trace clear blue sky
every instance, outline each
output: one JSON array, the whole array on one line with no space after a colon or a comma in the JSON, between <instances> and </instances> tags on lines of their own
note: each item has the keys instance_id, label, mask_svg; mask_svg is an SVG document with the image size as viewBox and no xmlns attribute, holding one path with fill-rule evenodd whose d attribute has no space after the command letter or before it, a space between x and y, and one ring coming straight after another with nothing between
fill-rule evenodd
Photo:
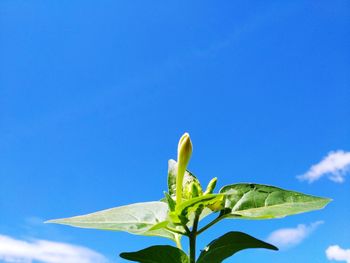
<instances>
[{"instance_id":1,"label":"clear blue sky","mask_svg":"<svg viewBox=\"0 0 350 263\"><path fill-rule=\"evenodd\" d=\"M264 240L274 231L282 228L296 228L300 223L309 229L315 222L324 221L299 244L276 252L247 250L228 262L251 262L258 256L261 263L275 262L328 263L325 251L331 244L350 249L349 207L350 177L342 183L335 183L325 176L312 183L301 182L295 177L302 174L332 151L350 152L350 1L152 1L37 1L1 0L0 5L0 235L30 242L34 239L55 241L84 246L103 254L113 262L125 262L117 257L120 252L137 250L153 244L168 244L166 239L134 236L118 232L106 232L42 224L43 220L77 215L135 202L158 200L166 188L167 159L176 157L177 141L184 131L190 132L194 146L193 157L189 167L204 184L214 176L219 177L218 186L236 182L264 183L335 199L326 209L281 220L261 221L224 221L203 237L200 247L229 230L241 230Z\"/></svg>"}]
</instances>

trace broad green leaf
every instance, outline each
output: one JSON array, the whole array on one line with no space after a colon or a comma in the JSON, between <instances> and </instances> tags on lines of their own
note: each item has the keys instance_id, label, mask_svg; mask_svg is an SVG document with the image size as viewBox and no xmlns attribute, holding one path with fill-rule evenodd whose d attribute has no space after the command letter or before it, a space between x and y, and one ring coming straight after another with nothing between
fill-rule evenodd
<instances>
[{"instance_id":1,"label":"broad green leaf","mask_svg":"<svg viewBox=\"0 0 350 263\"><path fill-rule=\"evenodd\" d=\"M67 218L51 220L47 221L47 223L54 223L68 225L76 227L98 229L102 230L123 231L133 234L151 236L160 236L169 238L174 240L174 234L165 229L159 229L151 230L153 226L160 224L167 219L168 213L168 205L165 203L156 201L154 202L137 203L105 210L89 214Z\"/></svg>"},{"instance_id":2,"label":"broad green leaf","mask_svg":"<svg viewBox=\"0 0 350 263\"><path fill-rule=\"evenodd\" d=\"M156 246L153 246L136 252L122 253L119 256L123 258L132 261L143 263L188 263L188 256L181 250L175 247L170 246L166 245L160 245Z\"/></svg>"},{"instance_id":3,"label":"broad green leaf","mask_svg":"<svg viewBox=\"0 0 350 263\"><path fill-rule=\"evenodd\" d=\"M278 248L272 245L241 232L229 232L224 235L214 240L208 245L204 249L201 253L198 259L197 263L220 263L227 258L240 251L241 250L252 248L262 248L274 250L278 250Z\"/></svg>"},{"instance_id":4,"label":"broad green leaf","mask_svg":"<svg viewBox=\"0 0 350 263\"><path fill-rule=\"evenodd\" d=\"M226 195L224 208L225 206L225 217L252 219L262 219L279 218L295 214L321 209L331 201L330 199L313 196L297 192L286 190L272 186L255 184L235 184L231 185L227 185L220 190L221 193Z\"/></svg>"},{"instance_id":5,"label":"broad green leaf","mask_svg":"<svg viewBox=\"0 0 350 263\"><path fill-rule=\"evenodd\" d=\"M220 194L208 194L185 201L175 208L175 211L169 213L171 219L173 223L177 224L182 223L186 223L190 221L191 215L191 214L195 212L199 209L202 210L207 207L210 206L214 205L217 203L222 203L223 201L224 195ZM206 213L208 213L208 210L206 210Z\"/></svg>"},{"instance_id":6,"label":"broad green leaf","mask_svg":"<svg viewBox=\"0 0 350 263\"><path fill-rule=\"evenodd\" d=\"M175 196L176 194L176 187L177 167L177 162L174 160L170 159L168 162L168 191L170 196ZM198 180L190 171L186 170L183 181L183 189L185 189L188 184L192 182L196 182L199 184L200 184Z\"/></svg>"}]
</instances>

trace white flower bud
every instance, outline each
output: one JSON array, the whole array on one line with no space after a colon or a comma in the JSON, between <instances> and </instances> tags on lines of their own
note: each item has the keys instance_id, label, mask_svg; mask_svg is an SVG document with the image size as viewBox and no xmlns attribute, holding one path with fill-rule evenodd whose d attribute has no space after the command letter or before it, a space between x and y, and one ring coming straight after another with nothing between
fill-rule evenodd
<instances>
[{"instance_id":1,"label":"white flower bud","mask_svg":"<svg viewBox=\"0 0 350 263\"><path fill-rule=\"evenodd\" d=\"M178 145L178 162L179 166L182 165L186 168L188 164L192 154L192 143L190 139L190 137L188 133L185 133L180 139Z\"/></svg>"},{"instance_id":2,"label":"white flower bud","mask_svg":"<svg viewBox=\"0 0 350 263\"><path fill-rule=\"evenodd\" d=\"M186 133L180 138L178 146L178 168L176 182L176 201L178 206L182 201L182 188L184 175L188 164L192 154L192 143L190 139L190 137L188 133Z\"/></svg>"}]
</instances>

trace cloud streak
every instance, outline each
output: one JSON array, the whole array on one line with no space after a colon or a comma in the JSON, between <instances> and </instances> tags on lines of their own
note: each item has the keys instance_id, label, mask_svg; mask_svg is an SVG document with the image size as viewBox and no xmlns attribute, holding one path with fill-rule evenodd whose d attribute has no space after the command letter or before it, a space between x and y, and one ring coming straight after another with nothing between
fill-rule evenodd
<instances>
[{"instance_id":1,"label":"cloud streak","mask_svg":"<svg viewBox=\"0 0 350 263\"><path fill-rule=\"evenodd\" d=\"M335 151L329 152L327 156L322 159L318 164L312 165L310 169L304 174L296 177L302 181L307 181L311 183L319 179L324 176L328 176L329 179L337 183L343 183L345 179L346 174L350 171L350 152L346 152L341 150Z\"/></svg>"},{"instance_id":2,"label":"cloud streak","mask_svg":"<svg viewBox=\"0 0 350 263\"><path fill-rule=\"evenodd\" d=\"M48 241L46 240L40 240L28 241L16 239L5 235L0 235L0 262L32 263L33 261L45 263L63 263L61 262L70 263L107 263L108 261L104 256L92 250L85 247L65 243Z\"/></svg>"},{"instance_id":3,"label":"cloud streak","mask_svg":"<svg viewBox=\"0 0 350 263\"><path fill-rule=\"evenodd\" d=\"M333 246L329 246L326 251L326 255L329 260L344 261L345 261L348 263L350 263L350 249L344 249L340 247L337 245L331 245Z\"/></svg>"},{"instance_id":4,"label":"cloud streak","mask_svg":"<svg viewBox=\"0 0 350 263\"><path fill-rule=\"evenodd\" d=\"M323 224L323 221L318 221L309 225L301 224L294 228L285 228L279 229L271 233L267 239L267 242L271 243L279 247L280 248L288 248L299 244L300 243L312 233L319 225Z\"/></svg>"}]
</instances>

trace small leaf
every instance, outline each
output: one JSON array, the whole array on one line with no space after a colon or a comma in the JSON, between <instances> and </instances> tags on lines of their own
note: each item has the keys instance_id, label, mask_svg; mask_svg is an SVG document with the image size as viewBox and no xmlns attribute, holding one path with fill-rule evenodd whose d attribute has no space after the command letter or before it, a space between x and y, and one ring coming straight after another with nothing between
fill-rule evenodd
<instances>
[{"instance_id":1,"label":"small leaf","mask_svg":"<svg viewBox=\"0 0 350 263\"><path fill-rule=\"evenodd\" d=\"M176 203L174 199L166 192L164 192L166 203L167 201L170 211L174 211L175 209Z\"/></svg>"},{"instance_id":2,"label":"small leaf","mask_svg":"<svg viewBox=\"0 0 350 263\"><path fill-rule=\"evenodd\" d=\"M220 263L227 258L240 251L241 250L252 248L264 248L274 250L278 250L278 248L272 245L241 232L229 232L224 235L212 241L201 253L198 259L197 263Z\"/></svg>"},{"instance_id":3,"label":"small leaf","mask_svg":"<svg viewBox=\"0 0 350 263\"><path fill-rule=\"evenodd\" d=\"M76 227L98 229L103 230L124 231L133 234L151 236L161 236L174 240L174 234L165 229L156 228L156 230L152 230L153 227L167 220L168 212L168 205L163 202L156 202L137 203L105 210L89 214L67 218L51 220L47 221L47 223L54 223L68 225Z\"/></svg>"},{"instance_id":4,"label":"small leaf","mask_svg":"<svg viewBox=\"0 0 350 263\"><path fill-rule=\"evenodd\" d=\"M122 253L119 256L123 258L132 261L143 263L188 263L188 256L181 250L175 247L170 246L166 245L159 245L157 246L153 246L136 252Z\"/></svg>"},{"instance_id":5,"label":"small leaf","mask_svg":"<svg viewBox=\"0 0 350 263\"><path fill-rule=\"evenodd\" d=\"M182 223L182 224L186 223L190 221L191 214L199 209L203 210L203 209L219 202L219 203L223 202L224 195L220 194L207 194L209 195L204 195L199 197L193 198L182 203L178 206L176 207L174 212L170 212L170 219L171 217L173 223L178 224ZM211 211L206 210L206 214L207 216L209 211L210 212Z\"/></svg>"},{"instance_id":6,"label":"small leaf","mask_svg":"<svg viewBox=\"0 0 350 263\"><path fill-rule=\"evenodd\" d=\"M295 214L321 209L331 201L330 199L313 196L297 192L286 190L272 186L255 184L234 184L232 185L227 185L220 190L221 193L226 195L224 209L226 209L224 217L227 217L249 219L262 219L279 218Z\"/></svg>"}]
</instances>

